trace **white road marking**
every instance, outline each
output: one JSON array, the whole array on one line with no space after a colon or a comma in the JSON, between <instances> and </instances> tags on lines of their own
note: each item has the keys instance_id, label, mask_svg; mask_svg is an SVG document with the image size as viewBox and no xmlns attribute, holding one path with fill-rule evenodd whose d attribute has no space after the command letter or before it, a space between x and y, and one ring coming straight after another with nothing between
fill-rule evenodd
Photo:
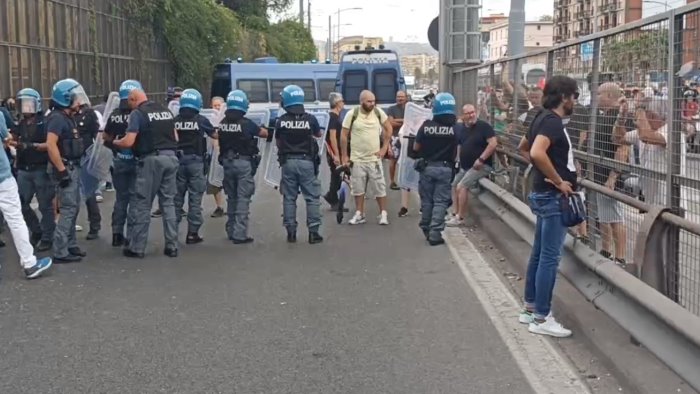
<instances>
[{"instance_id":1,"label":"white road marking","mask_svg":"<svg viewBox=\"0 0 700 394\"><path fill-rule=\"evenodd\" d=\"M516 362L533 389L536 393L577 394L591 394L590 390L577 373L575 368L552 344L548 338L529 333L526 325L519 323L518 318L521 305L469 239L464 236L458 228L448 228L445 232L448 247L461 270L469 286L473 289L489 318L513 356Z\"/></svg>"}]
</instances>

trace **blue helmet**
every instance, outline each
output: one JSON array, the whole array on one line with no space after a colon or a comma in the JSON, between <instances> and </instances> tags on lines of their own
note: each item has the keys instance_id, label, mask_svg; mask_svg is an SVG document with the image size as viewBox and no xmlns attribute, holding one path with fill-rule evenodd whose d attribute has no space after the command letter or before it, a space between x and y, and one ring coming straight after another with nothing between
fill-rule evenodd
<instances>
[{"instance_id":1,"label":"blue helmet","mask_svg":"<svg viewBox=\"0 0 700 394\"><path fill-rule=\"evenodd\" d=\"M298 105L303 105L304 101L304 92L302 88L296 85L287 85L281 93L282 101L283 108L287 108L291 106Z\"/></svg>"},{"instance_id":2,"label":"blue helmet","mask_svg":"<svg viewBox=\"0 0 700 394\"><path fill-rule=\"evenodd\" d=\"M90 102L81 84L75 80L69 78L58 81L53 87L52 92L52 101L58 106L64 108L69 108L74 104L85 105L89 105Z\"/></svg>"},{"instance_id":3,"label":"blue helmet","mask_svg":"<svg viewBox=\"0 0 700 394\"><path fill-rule=\"evenodd\" d=\"M433 107L432 110L433 116L440 115L445 115L449 114L454 115L456 114L456 102L454 96L448 93L440 93L435 96L433 103Z\"/></svg>"},{"instance_id":4,"label":"blue helmet","mask_svg":"<svg viewBox=\"0 0 700 394\"><path fill-rule=\"evenodd\" d=\"M16 105L20 113L29 114L33 114L42 112L41 95L35 90L30 88L26 88L19 91L16 95Z\"/></svg>"},{"instance_id":5,"label":"blue helmet","mask_svg":"<svg viewBox=\"0 0 700 394\"><path fill-rule=\"evenodd\" d=\"M201 110L203 106L203 102L201 93L195 89L185 89L182 93L180 100L180 109L185 108L189 108L197 111Z\"/></svg>"},{"instance_id":6,"label":"blue helmet","mask_svg":"<svg viewBox=\"0 0 700 394\"><path fill-rule=\"evenodd\" d=\"M119 90L119 96L120 100L124 100L128 99L128 96L132 90L139 90L143 91L143 88L139 81L133 80L126 80L121 83Z\"/></svg>"},{"instance_id":7,"label":"blue helmet","mask_svg":"<svg viewBox=\"0 0 700 394\"><path fill-rule=\"evenodd\" d=\"M229 93L226 100L226 105L228 110L238 110L243 112L247 112L249 108L249 101L247 97L246 93L241 90L234 90Z\"/></svg>"}]
</instances>

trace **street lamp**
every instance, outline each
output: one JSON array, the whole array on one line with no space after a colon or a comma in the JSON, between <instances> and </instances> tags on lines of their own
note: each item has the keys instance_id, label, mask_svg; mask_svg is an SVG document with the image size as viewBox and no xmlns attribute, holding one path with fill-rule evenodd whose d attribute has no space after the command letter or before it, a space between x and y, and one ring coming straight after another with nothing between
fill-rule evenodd
<instances>
[{"instance_id":1,"label":"street lamp","mask_svg":"<svg viewBox=\"0 0 700 394\"><path fill-rule=\"evenodd\" d=\"M337 14L337 35L338 39L337 43L338 63L340 60L340 27L341 25L340 20L340 16L342 12L353 10L363 10L363 8L361 7L350 7L352 8L339 9L333 14ZM329 37L330 35L330 30L329 32ZM329 18L330 20L330 15Z\"/></svg>"}]
</instances>

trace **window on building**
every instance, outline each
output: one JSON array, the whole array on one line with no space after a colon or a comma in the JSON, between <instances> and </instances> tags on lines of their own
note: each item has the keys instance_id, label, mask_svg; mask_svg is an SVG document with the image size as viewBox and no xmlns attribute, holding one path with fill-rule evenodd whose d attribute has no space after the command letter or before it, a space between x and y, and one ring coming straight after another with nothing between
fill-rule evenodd
<instances>
[{"instance_id":1,"label":"window on building","mask_svg":"<svg viewBox=\"0 0 700 394\"><path fill-rule=\"evenodd\" d=\"M539 25L537 25L537 30L541 30L541 26Z\"/></svg>"}]
</instances>

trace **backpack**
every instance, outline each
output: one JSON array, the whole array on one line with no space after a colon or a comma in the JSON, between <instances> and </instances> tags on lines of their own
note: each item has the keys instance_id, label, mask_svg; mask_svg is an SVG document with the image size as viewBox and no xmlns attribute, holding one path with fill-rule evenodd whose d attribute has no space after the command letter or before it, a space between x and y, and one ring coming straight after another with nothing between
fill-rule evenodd
<instances>
[{"instance_id":1,"label":"backpack","mask_svg":"<svg viewBox=\"0 0 700 394\"><path fill-rule=\"evenodd\" d=\"M360 110L360 107L357 107L353 109L353 114L352 116L350 125L349 130L352 130L352 127L356 119L358 118ZM375 107L373 111L375 115L379 121L381 127L381 115L378 108Z\"/></svg>"}]
</instances>

